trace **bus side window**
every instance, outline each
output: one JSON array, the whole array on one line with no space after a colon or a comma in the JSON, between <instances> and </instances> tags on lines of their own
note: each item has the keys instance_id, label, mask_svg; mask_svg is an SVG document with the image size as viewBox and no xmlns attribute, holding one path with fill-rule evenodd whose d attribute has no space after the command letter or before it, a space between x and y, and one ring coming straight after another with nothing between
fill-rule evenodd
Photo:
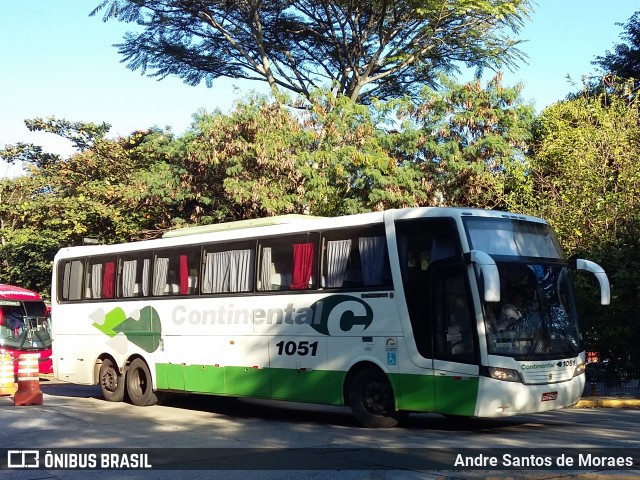
<instances>
[{"instance_id":1,"label":"bus side window","mask_svg":"<svg viewBox=\"0 0 640 480\"><path fill-rule=\"evenodd\" d=\"M353 270L351 257L352 255L352 239L327 240L324 249L325 258L324 259L325 271L322 280L322 287L329 288L341 288L346 285L344 283L353 277Z\"/></svg>"},{"instance_id":2,"label":"bus side window","mask_svg":"<svg viewBox=\"0 0 640 480\"><path fill-rule=\"evenodd\" d=\"M364 286L371 287L390 286L391 282L386 239L381 228L361 227L351 227L353 228L328 231L323 233L323 250L321 287L326 288L355 288Z\"/></svg>"},{"instance_id":3,"label":"bus side window","mask_svg":"<svg viewBox=\"0 0 640 480\"><path fill-rule=\"evenodd\" d=\"M286 245L277 245L265 246L262 248L261 261L259 266L260 270L259 276L260 282L259 289L264 291L281 290L287 290L291 283L292 261L292 245L287 243Z\"/></svg>"},{"instance_id":4,"label":"bus side window","mask_svg":"<svg viewBox=\"0 0 640 480\"><path fill-rule=\"evenodd\" d=\"M72 261L61 262L59 268L61 271L59 277L62 283L58 285L58 298L63 301L74 300L82 300L82 294L84 265L81 260L70 260Z\"/></svg>"},{"instance_id":5,"label":"bus side window","mask_svg":"<svg viewBox=\"0 0 640 480\"><path fill-rule=\"evenodd\" d=\"M162 296L167 294L169 286L168 282L169 270L169 257L161 256L159 254L155 257L153 270L152 293L153 296Z\"/></svg>"},{"instance_id":6,"label":"bus side window","mask_svg":"<svg viewBox=\"0 0 640 480\"><path fill-rule=\"evenodd\" d=\"M179 288L178 293L181 295L195 295L199 293L198 276L199 267L201 259L201 249L192 247L180 252L179 257L179 272L178 270Z\"/></svg>"},{"instance_id":7,"label":"bus side window","mask_svg":"<svg viewBox=\"0 0 640 480\"><path fill-rule=\"evenodd\" d=\"M115 297L115 258L91 258L88 263L85 278L85 298L90 299L110 299Z\"/></svg>"},{"instance_id":8,"label":"bus side window","mask_svg":"<svg viewBox=\"0 0 640 480\"><path fill-rule=\"evenodd\" d=\"M168 296L198 294L197 283L198 269L200 262L200 247L175 249L157 252L155 257L152 287L153 296Z\"/></svg>"},{"instance_id":9,"label":"bus side window","mask_svg":"<svg viewBox=\"0 0 640 480\"><path fill-rule=\"evenodd\" d=\"M146 297L150 295L150 279L151 259L139 255L137 256L125 256L121 257L121 264L119 284L119 295L121 298Z\"/></svg>"},{"instance_id":10,"label":"bus side window","mask_svg":"<svg viewBox=\"0 0 640 480\"><path fill-rule=\"evenodd\" d=\"M255 242L247 242L243 244L234 244L235 249L227 245L214 245L206 247L202 263L202 294L232 292L249 292L253 290L253 277ZM188 282L192 282L191 275ZM197 278L193 279L197 282Z\"/></svg>"},{"instance_id":11,"label":"bus side window","mask_svg":"<svg viewBox=\"0 0 640 480\"><path fill-rule=\"evenodd\" d=\"M258 290L262 291L283 290L304 290L317 288L317 247L319 234L312 232L307 233L280 237L267 238L259 240L258 281Z\"/></svg>"},{"instance_id":12,"label":"bus side window","mask_svg":"<svg viewBox=\"0 0 640 480\"><path fill-rule=\"evenodd\" d=\"M465 360L473 359L475 353L474 338L471 319L472 318L467 289L465 285L464 278L460 272L453 275L442 276L436 281L434 298L442 299L436 305L436 330L435 334L436 356L442 358Z\"/></svg>"},{"instance_id":13,"label":"bus side window","mask_svg":"<svg viewBox=\"0 0 640 480\"><path fill-rule=\"evenodd\" d=\"M385 266L387 255L386 240L384 236L368 236L358 238L358 244L360 256L362 278L364 286L380 286L384 284Z\"/></svg>"}]
</instances>

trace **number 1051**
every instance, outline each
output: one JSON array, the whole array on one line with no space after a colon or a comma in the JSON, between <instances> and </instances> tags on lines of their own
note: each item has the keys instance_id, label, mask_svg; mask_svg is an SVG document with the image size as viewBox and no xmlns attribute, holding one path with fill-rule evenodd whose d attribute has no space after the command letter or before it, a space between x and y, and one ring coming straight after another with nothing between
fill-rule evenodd
<instances>
[{"instance_id":1,"label":"number 1051","mask_svg":"<svg viewBox=\"0 0 640 480\"><path fill-rule=\"evenodd\" d=\"M277 355L293 355L308 356L306 355L316 356L317 351L318 343L317 341L311 343L307 341L301 341L297 342L293 341L281 341L276 344L278 351Z\"/></svg>"}]
</instances>

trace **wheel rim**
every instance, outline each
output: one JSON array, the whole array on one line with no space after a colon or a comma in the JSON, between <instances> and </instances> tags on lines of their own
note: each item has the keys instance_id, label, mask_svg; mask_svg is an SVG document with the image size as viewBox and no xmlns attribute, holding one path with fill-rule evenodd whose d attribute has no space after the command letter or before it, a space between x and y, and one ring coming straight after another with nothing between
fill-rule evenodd
<instances>
[{"instance_id":1,"label":"wheel rim","mask_svg":"<svg viewBox=\"0 0 640 480\"><path fill-rule=\"evenodd\" d=\"M146 391L147 385L147 380L145 375L141 368L136 368L133 373L132 382L132 393L138 397L142 397Z\"/></svg>"},{"instance_id":2,"label":"wheel rim","mask_svg":"<svg viewBox=\"0 0 640 480\"><path fill-rule=\"evenodd\" d=\"M366 410L375 415L385 415L390 411L389 407L391 395L389 387L382 382L369 382L363 391L362 402Z\"/></svg>"},{"instance_id":3,"label":"wheel rim","mask_svg":"<svg viewBox=\"0 0 640 480\"><path fill-rule=\"evenodd\" d=\"M117 391L118 385L118 377L113 366L105 371L102 377L101 382L102 386L106 391L113 392Z\"/></svg>"}]
</instances>

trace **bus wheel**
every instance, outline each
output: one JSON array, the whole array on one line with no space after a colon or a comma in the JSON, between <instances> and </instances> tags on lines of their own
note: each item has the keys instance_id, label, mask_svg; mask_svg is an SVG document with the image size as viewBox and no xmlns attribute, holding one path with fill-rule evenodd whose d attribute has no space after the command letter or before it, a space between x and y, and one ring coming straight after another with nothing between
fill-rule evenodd
<instances>
[{"instance_id":1,"label":"bus wheel","mask_svg":"<svg viewBox=\"0 0 640 480\"><path fill-rule=\"evenodd\" d=\"M375 428L388 428L398 426L400 413L395 410L393 390L386 376L383 372L373 368L365 368L357 373L350 384L348 392L348 402L356 419L366 427Z\"/></svg>"},{"instance_id":2,"label":"bus wheel","mask_svg":"<svg viewBox=\"0 0 640 480\"><path fill-rule=\"evenodd\" d=\"M137 358L132 361L127 370L126 377L126 387L128 396L132 404L139 406L147 406L157 403L157 398L153 390L152 380L150 371L146 363L141 358Z\"/></svg>"},{"instance_id":3,"label":"bus wheel","mask_svg":"<svg viewBox=\"0 0 640 480\"><path fill-rule=\"evenodd\" d=\"M123 400L125 391L125 385L124 376L120 374L113 362L109 359L104 359L99 371L99 381L101 390L104 398L108 401L115 402L119 402Z\"/></svg>"}]
</instances>

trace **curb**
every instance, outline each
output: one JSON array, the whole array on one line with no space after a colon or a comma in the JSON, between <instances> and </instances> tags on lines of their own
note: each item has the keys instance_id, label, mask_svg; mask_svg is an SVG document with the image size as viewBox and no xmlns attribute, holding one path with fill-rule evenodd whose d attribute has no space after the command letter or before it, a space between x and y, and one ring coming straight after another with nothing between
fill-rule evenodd
<instances>
[{"instance_id":1,"label":"curb","mask_svg":"<svg viewBox=\"0 0 640 480\"><path fill-rule=\"evenodd\" d=\"M593 397L589 398L581 398L573 408L640 408L640 398L603 397Z\"/></svg>"}]
</instances>

